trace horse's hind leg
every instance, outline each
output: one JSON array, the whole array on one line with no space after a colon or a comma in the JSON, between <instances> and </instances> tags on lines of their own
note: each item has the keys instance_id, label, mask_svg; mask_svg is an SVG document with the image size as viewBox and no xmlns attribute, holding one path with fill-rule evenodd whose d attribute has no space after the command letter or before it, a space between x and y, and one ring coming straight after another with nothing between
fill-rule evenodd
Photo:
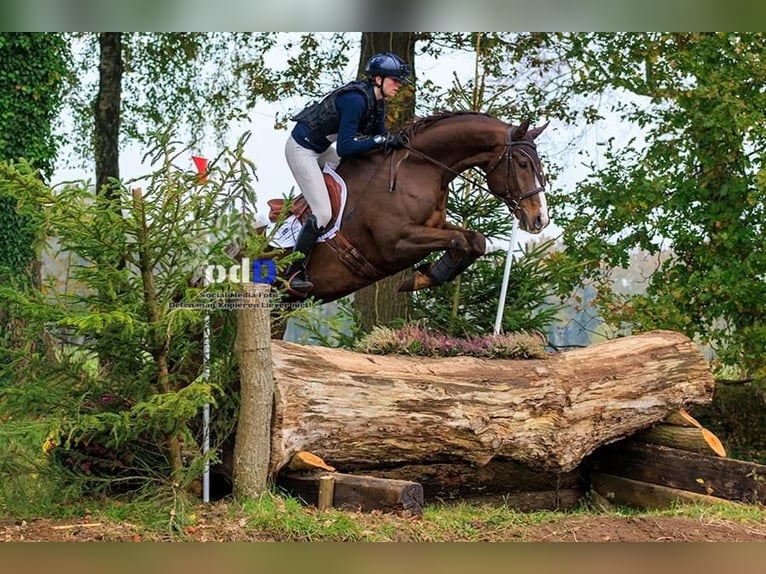
<instances>
[{"instance_id":1,"label":"horse's hind leg","mask_svg":"<svg viewBox=\"0 0 766 574\"><path fill-rule=\"evenodd\" d=\"M404 279L399 287L399 291L413 291L428 287L442 284L453 280L464 271L480 256L484 254L486 246L486 241L484 236L476 232L460 229L464 234L470 247L467 253L450 250L446 251L438 261L422 265Z\"/></svg>"}]
</instances>

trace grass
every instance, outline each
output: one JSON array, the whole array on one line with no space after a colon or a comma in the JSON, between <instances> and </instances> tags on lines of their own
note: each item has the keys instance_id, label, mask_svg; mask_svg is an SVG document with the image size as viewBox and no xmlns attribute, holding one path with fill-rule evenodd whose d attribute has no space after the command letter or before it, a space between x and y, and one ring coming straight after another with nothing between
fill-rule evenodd
<instances>
[{"instance_id":1,"label":"grass","mask_svg":"<svg viewBox=\"0 0 766 574\"><path fill-rule=\"evenodd\" d=\"M63 496L49 505L38 505L28 512L20 512L20 508L3 506L0 522L24 514L27 520L42 518L75 523L81 521L107 524L113 533L119 526L136 533L144 540L296 541L301 542L440 542L523 541L532 538L535 531L545 527L556 528L563 521L594 518L619 519L683 517L697 520L703 525L718 525L728 521L750 526L760 532L766 530L766 513L761 505L730 505L712 506L680 505L665 511L641 511L618 506L606 512L594 509L585 498L576 509L565 512L548 511L520 512L500 502L462 502L427 504L421 517L414 517L373 512L367 513L333 509L322 511L302 504L299 500L275 491L268 491L258 498L241 501L226 500L205 504L184 493L169 493L168 489L158 489L153 492L145 491L140 496L118 499L101 496L72 498Z\"/></svg>"}]
</instances>

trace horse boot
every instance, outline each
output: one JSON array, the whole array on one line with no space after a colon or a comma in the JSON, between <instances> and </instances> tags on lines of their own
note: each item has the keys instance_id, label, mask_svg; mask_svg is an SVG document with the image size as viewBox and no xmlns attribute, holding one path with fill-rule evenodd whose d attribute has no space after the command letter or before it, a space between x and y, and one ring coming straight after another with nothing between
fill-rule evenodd
<instances>
[{"instance_id":1,"label":"horse boot","mask_svg":"<svg viewBox=\"0 0 766 574\"><path fill-rule=\"evenodd\" d=\"M292 262L285 275L288 281L288 289L295 292L300 295L305 296L314 286L307 276L307 269L308 261L316 241L321 234L323 233L324 229L317 226L316 215L310 214L304 223L296 239L296 243L293 251L302 253L303 257L300 260Z\"/></svg>"}]
</instances>

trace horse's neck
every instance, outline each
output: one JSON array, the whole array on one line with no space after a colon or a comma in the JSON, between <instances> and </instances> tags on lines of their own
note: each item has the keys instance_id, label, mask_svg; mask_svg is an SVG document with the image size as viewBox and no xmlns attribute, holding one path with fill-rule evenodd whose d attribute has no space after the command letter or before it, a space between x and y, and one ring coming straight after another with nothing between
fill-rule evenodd
<instances>
[{"instance_id":1,"label":"horse's neck","mask_svg":"<svg viewBox=\"0 0 766 574\"><path fill-rule=\"evenodd\" d=\"M446 123L441 126L435 126L427 133L423 134L422 143L415 140L415 147L420 149L424 154L437 160L456 172L461 172L470 168L490 161L498 147L503 145L504 137L504 127L496 122L483 122L475 121L470 125L466 122L453 122L454 126Z\"/></svg>"}]
</instances>

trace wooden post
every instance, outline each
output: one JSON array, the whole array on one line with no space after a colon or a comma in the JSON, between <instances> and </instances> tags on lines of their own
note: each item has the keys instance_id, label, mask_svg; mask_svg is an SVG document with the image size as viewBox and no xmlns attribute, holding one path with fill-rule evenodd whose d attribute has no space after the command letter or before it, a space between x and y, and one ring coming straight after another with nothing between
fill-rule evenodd
<instances>
[{"instance_id":1,"label":"wooden post","mask_svg":"<svg viewBox=\"0 0 766 574\"><path fill-rule=\"evenodd\" d=\"M266 489L270 456L271 417L273 404L274 384L271 355L269 285L247 283L242 286L241 295L236 302L240 307L237 312L237 333L235 348L240 371L241 389L241 400L234 453L233 488L235 498L250 498L260 495Z\"/></svg>"},{"instance_id":2,"label":"wooden post","mask_svg":"<svg viewBox=\"0 0 766 574\"><path fill-rule=\"evenodd\" d=\"M334 477L330 474L324 474L319 479L318 501L317 506L318 510L323 511L330 509L333 505L334 485Z\"/></svg>"}]
</instances>

